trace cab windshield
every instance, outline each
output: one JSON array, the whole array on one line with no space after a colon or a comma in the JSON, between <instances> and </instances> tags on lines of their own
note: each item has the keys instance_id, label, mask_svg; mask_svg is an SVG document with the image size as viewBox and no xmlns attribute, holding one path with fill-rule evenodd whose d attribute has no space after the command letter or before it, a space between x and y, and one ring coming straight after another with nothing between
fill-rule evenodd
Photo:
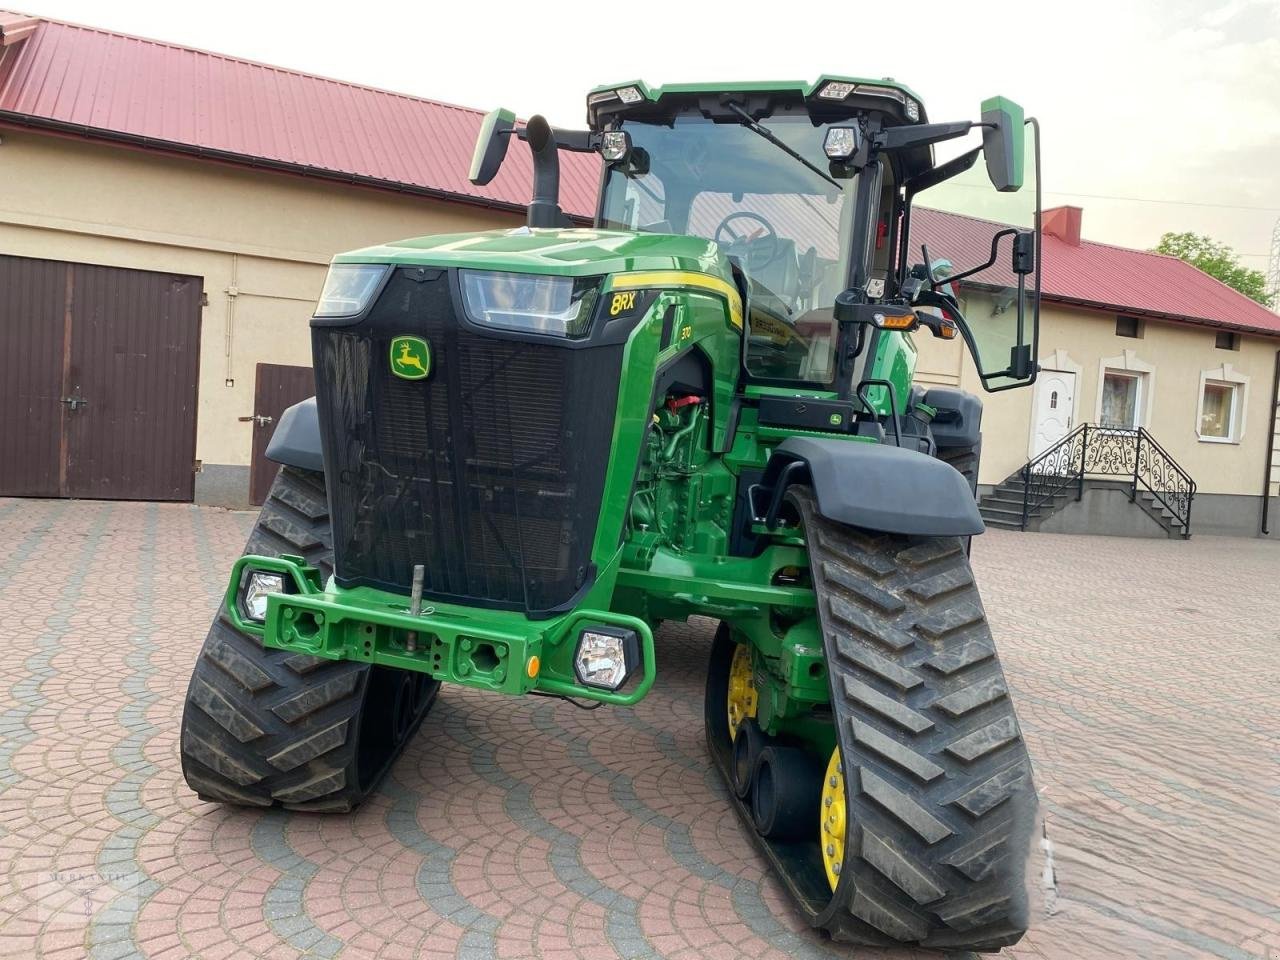
<instances>
[{"instance_id":1,"label":"cab windshield","mask_svg":"<svg viewBox=\"0 0 1280 960\"><path fill-rule=\"evenodd\" d=\"M604 188L602 227L704 237L713 241L741 267L749 282L747 371L761 379L830 383L834 376L836 331L831 304L847 283L849 222L855 207L856 177L832 183L748 127L732 122L714 122L698 115L677 117L672 123L624 122L634 147L630 163L609 168ZM804 112L767 117L759 123L819 169L828 168L823 146L827 125L815 125Z\"/></svg>"}]
</instances>

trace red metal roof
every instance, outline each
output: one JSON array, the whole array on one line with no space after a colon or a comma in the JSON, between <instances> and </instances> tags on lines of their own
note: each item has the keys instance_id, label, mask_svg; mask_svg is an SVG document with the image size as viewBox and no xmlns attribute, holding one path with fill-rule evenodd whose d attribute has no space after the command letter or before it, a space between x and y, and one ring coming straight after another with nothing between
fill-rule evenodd
<instances>
[{"instance_id":1,"label":"red metal roof","mask_svg":"<svg viewBox=\"0 0 1280 960\"><path fill-rule=\"evenodd\" d=\"M1280 336L1280 316L1176 257L1084 240L1077 245L1047 234L1042 237L1042 299L1121 313L1246 330ZM989 255L993 226L992 222L934 210L916 209L913 213L913 229L927 238L931 257L946 257L958 265L984 262ZM981 276L984 281L1013 285L1013 274L1002 267L1003 260Z\"/></svg>"},{"instance_id":2,"label":"red metal roof","mask_svg":"<svg viewBox=\"0 0 1280 960\"><path fill-rule=\"evenodd\" d=\"M83 26L42 19L0 52L0 123L19 123L233 162L241 162L521 210L530 198L531 159L524 144L515 141L500 174L485 188L472 186L466 176L482 115L480 111L293 71L223 55ZM595 156L567 153L562 156L562 187L568 212L589 215L594 208L599 169ZM0 35L16 31L31 18L0 11Z\"/></svg>"}]
</instances>

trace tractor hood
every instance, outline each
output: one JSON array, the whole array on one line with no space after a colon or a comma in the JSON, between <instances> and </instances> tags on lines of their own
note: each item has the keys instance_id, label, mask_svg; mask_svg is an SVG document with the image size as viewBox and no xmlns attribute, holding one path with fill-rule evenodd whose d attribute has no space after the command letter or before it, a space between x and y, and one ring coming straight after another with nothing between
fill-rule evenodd
<instances>
[{"instance_id":1,"label":"tractor hood","mask_svg":"<svg viewBox=\"0 0 1280 960\"><path fill-rule=\"evenodd\" d=\"M732 282L727 262L715 242L697 237L585 228L535 229L520 227L515 229L430 236L366 248L334 257L334 263L389 263L454 267L567 276L588 276L650 270L683 270L704 273Z\"/></svg>"}]
</instances>

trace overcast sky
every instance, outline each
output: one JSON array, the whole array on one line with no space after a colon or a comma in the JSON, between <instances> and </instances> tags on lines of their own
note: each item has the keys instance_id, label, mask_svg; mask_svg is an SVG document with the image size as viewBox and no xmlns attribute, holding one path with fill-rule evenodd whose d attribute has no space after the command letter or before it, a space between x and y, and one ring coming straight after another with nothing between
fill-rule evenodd
<instances>
[{"instance_id":1,"label":"overcast sky","mask_svg":"<svg viewBox=\"0 0 1280 960\"><path fill-rule=\"evenodd\" d=\"M234 0L200 3L142 0L0 0L26 12L114 29L482 109L503 105L525 116L539 111L560 126L583 124L585 90L597 84L639 78L655 85L666 82L813 78L822 72L897 78L920 93L932 120L976 119L979 100L997 93L1016 99L1042 121L1045 206L1070 202L1084 207L1084 234L1090 239L1146 248L1165 231L1195 230L1229 243L1255 268L1265 269L1274 225L1280 216L1280 0L1028 3L931 2L892 3L641 3L465 2L294 3Z\"/></svg>"}]
</instances>

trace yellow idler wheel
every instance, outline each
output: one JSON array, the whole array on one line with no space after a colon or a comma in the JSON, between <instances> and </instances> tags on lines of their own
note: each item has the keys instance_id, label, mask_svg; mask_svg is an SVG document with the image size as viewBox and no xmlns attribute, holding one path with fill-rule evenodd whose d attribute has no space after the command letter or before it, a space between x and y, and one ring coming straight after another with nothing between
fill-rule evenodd
<instances>
[{"instance_id":1,"label":"yellow idler wheel","mask_svg":"<svg viewBox=\"0 0 1280 960\"><path fill-rule=\"evenodd\" d=\"M830 887L834 891L838 881L845 852L846 824L846 806L842 763L838 746L832 753L827 768L821 796L820 817L820 838L824 867Z\"/></svg>"},{"instance_id":2,"label":"yellow idler wheel","mask_svg":"<svg viewBox=\"0 0 1280 960\"><path fill-rule=\"evenodd\" d=\"M738 644L735 649L730 667L727 700L728 725L731 740L736 736L739 725L746 719L755 717L757 713L757 692L754 685L752 653L748 644Z\"/></svg>"}]
</instances>

